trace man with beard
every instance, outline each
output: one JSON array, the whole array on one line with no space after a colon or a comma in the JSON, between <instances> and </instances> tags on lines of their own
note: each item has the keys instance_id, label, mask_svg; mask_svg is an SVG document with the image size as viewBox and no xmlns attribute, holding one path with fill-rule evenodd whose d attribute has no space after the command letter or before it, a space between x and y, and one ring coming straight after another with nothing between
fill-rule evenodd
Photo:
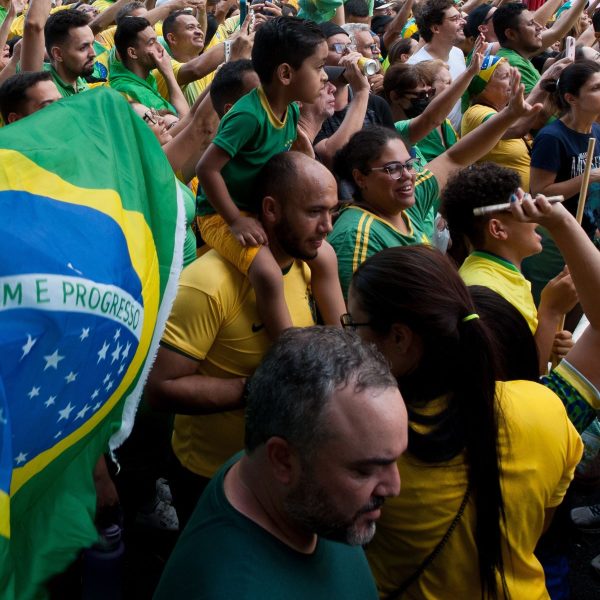
<instances>
[{"instance_id":1,"label":"man with beard","mask_svg":"<svg viewBox=\"0 0 600 600\"><path fill-rule=\"evenodd\" d=\"M452 0L424 0L415 9L415 18L421 37L426 43L408 59L408 64L416 64L423 61L439 59L448 64L450 75L454 81L466 68L464 54L456 45L464 40L463 28L465 24L464 19ZM457 101L448 118L456 130L460 129L461 114L461 101Z\"/></svg>"},{"instance_id":2,"label":"man with beard","mask_svg":"<svg viewBox=\"0 0 600 600\"><path fill-rule=\"evenodd\" d=\"M90 17L79 11L71 9L54 13L48 18L44 30L46 52L51 63L44 63L44 70L49 71L61 95L66 97L88 90L88 85L83 78L92 74L95 60L94 35L88 24Z\"/></svg>"},{"instance_id":3,"label":"man with beard","mask_svg":"<svg viewBox=\"0 0 600 600\"><path fill-rule=\"evenodd\" d=\"M378 596L361 547L372 539L384 499L400 492L400 477L395 463L407 446L407 416L402 397L386 363L372 346L363 345L356 336L331 328L317 327L284 331L252 378L247 397L245 455L232 457L220 470L207 490L168 562L154 598L268 598L276 600L350 598L375 600Z\"/></svg>"},{"instance_id":4,"label":"man with beard","mask_svg":"<svg viewBox=\"0 0 600 600\"><path fill-rule=\"evenodd\" d=\"M175 459L170 481L174 504L182 527L192 512L202 491L222 464L243 447L244 431L243 397L246 380L255 370L270 345L269 337L257 311L255 294L247 277L214 250L209 250L182 272L178 292L146 390L147 398L153 408L176 413L172 443ZM337 205L337 190L334 176L321 164L299 153L289 152L276 155L265 164L255 185L256 197L262 199L261 221L269 241L269 247L283 273L285 299L294 325L301 327L315 324L314 308L310 291L310 271L302 261L313 258L325 237L332 229L331 212Z\"/></svg>"}]
</instances>

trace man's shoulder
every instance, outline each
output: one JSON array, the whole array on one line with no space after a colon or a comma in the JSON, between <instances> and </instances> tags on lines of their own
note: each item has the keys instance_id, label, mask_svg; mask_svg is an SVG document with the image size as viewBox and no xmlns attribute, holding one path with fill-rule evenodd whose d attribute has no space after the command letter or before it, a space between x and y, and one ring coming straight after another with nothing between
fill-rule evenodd
<instances>
[{"instance_id":1,"label":"man's shoulder","mask_svg":"<svg viewBox=\"0 0 600 600\"><path fill-rule=\"evenodd\" d=\"M425 48L425 46L420 47L408 60L408 64L415 64L423 61L432 60L433 58Z\"/></svg>"}]
</instances>

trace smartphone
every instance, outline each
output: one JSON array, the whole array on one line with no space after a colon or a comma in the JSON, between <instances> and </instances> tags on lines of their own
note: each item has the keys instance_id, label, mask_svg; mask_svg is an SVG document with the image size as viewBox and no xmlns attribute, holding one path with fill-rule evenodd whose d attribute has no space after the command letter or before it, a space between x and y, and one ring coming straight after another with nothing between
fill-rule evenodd
<instances>
[{"instance_id":1,"label":"smartphone","mask_svg":"<svg viewBox=\"0 0 600 600\"><path fill-rule=\"evenodd\" d=\"M570 59L574 61L575 59L575 38L572 36L567 36L565 42L565 56Z\"/></svg>"},{"instance_id":2,"label":"smartphone","mask_svg":"<svg viewBox=\"0 0 600 600\"><path fill-rule=\"evenodd\" d=\"M240 0L240 26L244 21L247 15L247 9L248 11L247 4L247 0Z\"/></svg>"}]
</instances>

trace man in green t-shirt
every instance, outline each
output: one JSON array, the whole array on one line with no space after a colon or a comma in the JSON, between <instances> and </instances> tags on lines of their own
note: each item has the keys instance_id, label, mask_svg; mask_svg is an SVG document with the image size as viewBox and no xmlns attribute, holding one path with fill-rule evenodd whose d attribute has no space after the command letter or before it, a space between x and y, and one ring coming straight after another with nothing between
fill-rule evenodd
<instances>
[{"instance_id":1,"label":"man in green t-shirt","mask_svg":"<svg viewBox=\"0 0 600 600\"><path fill-rule=\"evenodd\" d=\"M371 541L384 499L400 493L400 480L396 462L407 446L407 414L397 384L385 361L372 347L336 328L314 327L284 331L253 376L246 396L245 454L234 456L221 468L203 494L163 573L154 598L201 598L208 600L231 598L285 600L304 597L314 600L349 598L377 600L378 594L361 546Z\"/></svg>"},{"instance_id":2,"label":"man in green t-shirt","mask_svg":"<svg viewBox=\"0 0 600 600\"><path fill-rule=\"evenodd\" d=\"M62 97L68 97L87 90L88 86L84 77L91 75L94 69L95 56L93 32L89 26L89 17L80 11L71 9L54 13L49 16L44 29L46 51L51 63L44 63L43 69L49 71Z\"/></svg>"},{"instance_id":3,"label":"man in green t-shirt","mask_svg":"<svg viewBox=\"0 0 600 600\"><path fill-rule=\"evenodd\" d=\"M526 94L530 94L540 79L540 74L531 62L531 58L564 37L576 22L585 6L587 0L576 0L570 10L549 29L545 29L542 24L536 22L533 14L527 9L525 4L513 2L502 6L495 11L492 18L494 30L501 48L496 55L506 58L512 67L516 67L521 74L521 80L525 87Z\"/></svg>"}]
</instances>

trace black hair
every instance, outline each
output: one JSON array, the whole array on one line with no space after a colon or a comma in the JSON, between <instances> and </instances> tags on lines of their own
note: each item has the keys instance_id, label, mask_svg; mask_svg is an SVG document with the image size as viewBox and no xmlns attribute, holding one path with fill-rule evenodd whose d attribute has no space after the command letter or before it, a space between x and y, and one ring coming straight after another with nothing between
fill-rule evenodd
<instances>
[{"instance_id":1,"label":"black hair","mask_svg":"<svg viewBox=\"0 0 600 600\"><path fill-rule=\"evenodd\" d=\"M581 60L568 65L561 73L558 79L549 79L542 82L541 86L543 90L553 94L553 99L558 108L562 112L569 112L572 108L565 98L565 94L570 94L578 98L581 89L593 74L600 72L600 64L591 60Z\"/></svg>"},{"instance_id":2,"label":"black hair","mask_svg":"<svg viewBox=\"0 0 600 600\"><path fill-rule=\"evenodd\" d=\"M479 26L481 26L486 19L490 10L491 10L492 6L488 4L484 4L479 6L470 12L466 19L464 27L464 34L466 37L477 38L479 35Z\"/></svg>"},{"instance_id":3,"label":"black hair","mask_svg":"<svg viewBox=\"0 0 600 600\"><path fill-rule=\"evenodd\" d=\"M369 126L353 134L347 144L336 153L333 160L333 171L340 181L345 181L353 187L355 200L361 200L360 191L356 185L352 173L355 168L363 173L368 174L371 162L377 160L388 142L395 139L402 140L401 136L393 129L381 126Z\"/></svg>"},{"instance_id":4,"label":"black hair","mask_svg":"<svg viewBox=\"0 0 600 600\"><path fill-rule=\"evenodd\" d=\"M163 22L162 30L164 39L167 40L167 35L174 32L177 18L183 15L187 15L194 16L186 10L178 10L178 11L171 12Z\"/></svg>"},{"instance_id":5,"label":"black hair","mask_svg":"<svg viewBox=\"0 0 600 600\"><path fill-rule=\"evenodd\" d=\"M525 380L539 382L539 363L537 346L526 319L517 308L495 291L483 286L469 286L469 291L474 302L476 311L487 326L493 336L496 359L496 379L500 381Z\"/></svg>"},{"instance_id":6,"label":"black hair","mask_svg":"<svg viewBox=\"0 0 600 600\"><path fill-rule=\"evenodd\" d=\"M420 34L426 42L430 42L433 37L433 33L430 28L434 25L441 25L444 19L446 10L455 6L453 0L424 0L414 7L414 15L416 24Z\"/></svg>"},{"instance_id":7,"label":"black hair","mask_svg":"<svg viewBox=\"0 0 600 600\"><path fill-rule=\"evenodd\" d=\"M122 62L125 63L127 59L127 49L136 46L138 34L151 26L148 20L143 17L128 17L121 20L118 25L114 37L116 50L118 52Z\"/></svg>"},{"instance_id":8,"label":"black hair","mask_svg":"<svg viewBox=\"0 0 600 600\"><path fill-rule=\"evenodd\" d=\"M422 349L420 363L409 373L399 373L398 382L408 409L409 423L426 425L428 433L420 433L409 426L408 452L419 460L431 464L450 461L464 451L468 480L476 515L474 540L477 551L482 597L498 597L497 573L501 577L503 596L508 597L502 551L502 525L505 521L504 504L500 482L501 467L498 446L498 421L501 417L501 408L495 394L495 356L492 337L482 319L463 320L476 311L468 290L448 258L432 247L421 245L388 248L367 259L354 274L350 289L361 309L366 313L372 330L377 334L388 335L394 324L403 324L418 336ZM420 411L436 398L448 397L447 408L437 415L423 415Z\"/></svg>"},{"instance_id":9,"label":"black hair","mask_svg":"<svg viewBox=\"0 0 600 600\"><path fill-rule=\"evenodd\" d=\"M69 9L55 12L49 16L44 28L45 47L49 58L51 55L51 48L57 45L63 44L67 39L71 29L88 26L90 20L89 16L82 12L74 9Z\"/></svg>"},{"instance_id":10,"label":"black hair","mask_svg":"<svg viewBox=\"0 0 600 600\"><path fill-rule=\"evenodd\" d=\"M145 3L138 1L134 1L128 3L119 9L116 15L115 19L115 23L118 25L124 18L132 16L132 13L136 10L141 8L145 8Z\"/></svg>"},{"instance_id":11,"label":"black hair","mask_svg":"<svg viewBox=\"0 0 600 600\"><path fill-rule=\"evenodd\" d=\"M516 2L512 2L501 6L494 12L492 19L494 30L500 44L500 45L504 45L507 40L506 31L508 29L512 29L514 30L518 28L521 14L527 9L527 5Z\"/></svg>"},{"instance_id":12,"label":"black hair","mask_svg":"<svg viewBox=\"0 0 600 600\"><path fill-rule=\"evenodd\" d=\"M600 31L600 10L595 10L592 16L592 20L593 28L595 33L599 33Z\"/></svg>"},{"instance_id":13,"label":"black hair","mask_svg":"<svg viewBox=\"0 0 600 600\"><path fill-rule=\"evenodd\" d=\"M263 85L271 83L274 73L279 65L286 63L296 70L300 68L305 60L315 52L316 46L325 40L323 33L313 21L291 17L279 17L269 20L262 25L256 33L252 50L252 62L260 80Z\"/></svg>"},{"instance_id":14,"label":"black hair","mask_svg":"<svg viewBox=\"0 0 600 600\"><path fill-rule=\"evenodd\" d=\"M387 69L384 76L383 89L383 95L388 102L391 102L391 92L395 92L401 96L407 92L415 89L422 81L422 77L419 71L414 64L404 63L395 63Z\"/></svg>"},{"instance_id":15,"label":"black hair","mask_svg":"<svg viewBox=\"0 0 600 600\"><path fill-rule=\"evenodd\" d=\"M13 75L4 81L0 86L0 113L5 124L8 124L8 115L13 112L18 113L21 111L23 103L28 100L27 93L30 88L40 82L52 80L51 74L46 71L41 71L37 72L24 72Z\"/></svg>"},{"instance_id":16,"label":"black hair","mask_svg":"<svg viewBox=\"0 0 600 600\"><path fill-rule=\"evenodd\" d=\"M330 21L322 22L318 26L324 37L327 39L335 35L342 34L348 36L348 33L339 25Z\"/></svg>"},{"instance_id":17,"label":"black hair","mask_svg":"<svg viewBox=\"0 0 600 600\"><path fill-rule=\"evenodd\" d=\"M365 0L347 0L344 5L344 12L346 20L351 16L357 16L355 17L365 18L369 16L369 7Z\"/></svg>"},{"instance_id":18,"label":"black hair","mask_svg":"<svg viewBox=\"0 0 600 600\"><path fill-rule=\"evenodd\" d=\"M216 74L210 86L209 91L212 104L219 117L222 118L225 113L225 105L229 103L232 104L241 98L246 92L244 85L244 75L254 70L252 63L249 59L243 59L223 64Z\"/></svg>"},{"instance_id":19,"label":"black hair","mask_svg":"<svg viewBox=\"0 0 600 600\"><path fill-rule=\"evenodd\" d=\"M519 175L513 170L505 168L491 162L474 164L457 172L450 177L441 195L441 204L440 211L448 223L452 245L449 252L459 266L469 254L469 243L475 250L482 249L485 241L485 229L493 214L478 216L473 215L473 209L480 206L488 206L509 202L511 196L521 184Z\"/></svg>"}]
</instances>

